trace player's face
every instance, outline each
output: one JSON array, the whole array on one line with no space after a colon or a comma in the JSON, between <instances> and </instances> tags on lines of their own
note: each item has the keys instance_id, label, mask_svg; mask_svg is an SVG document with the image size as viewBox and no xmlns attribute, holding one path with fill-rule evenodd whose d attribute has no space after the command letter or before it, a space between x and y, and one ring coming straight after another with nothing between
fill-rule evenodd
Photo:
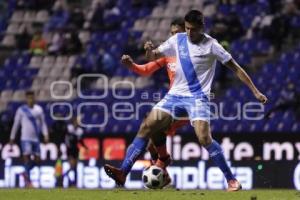
<instances>
[{"instance_id":1,"label":"player's face","mask_svg":"<svg viewBox=\"0 0 300 200\"><path fill-rule=\"evenodd\" d=\"M199 25L190 23L189 22L185 22L185 29L189 39L192 43L200 42L198 41L200 40L203 33L203 27Z\"/></svg>"},{"instance_id":2,"label":"player's face","mask_svg":"<svg viewBox=\"0 0 300 200\"><path fill-rule=\"evenodd\" d=\"M32 107L34 105L35 101L34 95L27 95L26 97L26 101L29 106Z\"/></svg>"},{"instance_id":3,"label":"player's face","mask_svg":"<svg viewBox=\"0 0 300 200\"><path fill-rule=\"evenodd\" d=\"M171 28L171 34L172 36L176 34L177 33L184 32L184 29L177 25L172 25Z\"/></svg>"}]
</instances>

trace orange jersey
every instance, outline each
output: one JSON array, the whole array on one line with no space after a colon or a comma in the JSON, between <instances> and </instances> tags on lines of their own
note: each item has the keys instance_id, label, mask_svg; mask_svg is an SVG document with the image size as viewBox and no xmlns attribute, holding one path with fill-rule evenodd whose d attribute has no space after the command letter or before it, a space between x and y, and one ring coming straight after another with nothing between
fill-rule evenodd
<instances>
[{"instance_id":1,"label":"orange jersey","mask_svg":"<svg viewBox=\"0 0 300 200\"><path fill-rule=\"evenodd\" d=\"M174 80L175 74L176 61L176 57L165 57L161 58L143 65L139 65L134 63L131 68L131 70L141 75L146 76L150 75L154 72L163 67L167 67L167 71L170 83L169 89L170 87L171 89Z\"/></svg>"},{"instance_id":2,"label":"orange jersey","mask_svg":"<svg viewBox=\"0 0 300 200\"><path fill-rule=\"evenodd\" d=\"M154 72L163 67L167 67L167 71L170 83L169 89L171 88L174 80L175 74L176 61L176 57L165 57L161 58L143 65L139 65L134 63L130 69L138 74L145 76L151 75ZM175 121L171 126L166 132L167 135L174 135L176 131L176 129L180 128L189 123L189 121L187 120L182 120L178 121Z\"/></svg>"}]
</instances>

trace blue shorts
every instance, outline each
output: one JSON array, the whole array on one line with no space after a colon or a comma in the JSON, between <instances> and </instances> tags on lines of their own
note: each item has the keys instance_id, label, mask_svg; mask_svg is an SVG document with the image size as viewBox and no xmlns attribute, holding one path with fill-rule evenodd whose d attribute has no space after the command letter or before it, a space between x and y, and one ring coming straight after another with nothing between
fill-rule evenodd
<instances>
[{"instance_id":1,"label":"blue shorts","mask_svg":"<svg viewBox=\"0 0 300 200\"><path fill-rule=\"evenodd\" d=\"M40 144L39 142L27 141L21 141L21 147L23 156L24 155L32 155L32 154L36 155L40 155Z\"/></svg>"},{"instance_id":2,"label":"blue shorts","mask_svg":"<svg viewBox=\"0 0 300 200\"><path fill-rule=\"evenodd\" d=\"M184 116L188 115L191 122L195 121L196 120L200 120L208 122L210 121L210 112L209 101L207 97L199 97L191 96L193 97L185 96L180 96L167 94L161 101L154 106L154 109L158 109L168 113L175 119L178 120L183 120Z\"/></svg>"}]
</instances>

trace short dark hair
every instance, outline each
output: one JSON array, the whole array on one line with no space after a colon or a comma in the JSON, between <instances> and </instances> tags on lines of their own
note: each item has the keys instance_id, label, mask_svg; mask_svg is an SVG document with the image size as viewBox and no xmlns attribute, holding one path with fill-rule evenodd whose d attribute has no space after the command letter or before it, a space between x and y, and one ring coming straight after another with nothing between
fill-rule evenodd
<instances>
[{"instance_id":1,"label":"short dark hair","mask_svg":"<svg viewBox=\"0 0 300 200\"><path fill-rule=\"evenodd\" d=\"M34 95L34 91L30 90L29 90L25 92L25 95L28 96Z\"/></svg>"},{"instance_id":2,"label":"short dark hair","mask_svg":"<svg viewBox=\"0 0 300 200\"><path fill-rule=\"evenodd\" d=\"M185 27L184 20L181 18L174 18L171 23L171 26L177 26L175 25L179 26L184 29Z\"/></svg>"},{"instance_id":3,"label":"short dark hair","mask_svg":"<svg viewBox=\"0 0 300 200\"><path fill-rule=\"evenodd\" d=\"M191 10L185 15L184 19L185 21L190 23L199 25L200 26L204 27L204 17L201 11L197 10Z\"/></svg>"}]
</instances>

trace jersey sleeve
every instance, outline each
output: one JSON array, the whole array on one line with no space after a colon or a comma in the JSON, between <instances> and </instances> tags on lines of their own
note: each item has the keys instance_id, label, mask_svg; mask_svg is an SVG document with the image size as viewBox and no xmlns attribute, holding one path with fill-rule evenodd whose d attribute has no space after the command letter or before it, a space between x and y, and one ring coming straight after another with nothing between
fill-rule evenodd
<instances>
[{"instance_id":1,"label":"jersey sleeve","mask_svg":"<svg viewBox=\"0 0 300 200\"><path fill-rule=\"evenodd\" d=\"M139 65L134 63L130 69L136 73L140 75L145 76L150 75L157 70L165 66L166 64L166 58L164 57L156 60L143 65Z\"/></svg>"},{"instance_id":2,"label":"jersey sleeve","mask_svg":"<svg viewBox=\"0 0 300 200\"><path fill-rule=\"evenodd\" d=\"M176 54L176 48L177 34L171 37L160 45L157 49L159 52L165 56L175 56Z\"/></svg>"},{"instance_id":3,"label":"jersey sleeve","mask_svg":"<svg viewBox=\"0 0 300 200\"><path fill-rule=\"evenodd\" d=\"M216 58L216 59L222 63L223 64L227 62L231 59L232 59L232 58L231 54L224 49L215 39L212 44L211 51L212 49L212 53Z\"/></svg>"},{"instance_id":4,"label":"jersey sleeve","mask_svg":"<svg viewBox=\"0 0 300 200\"><path fill-rule=\"evenodd\" d=\"M19 126L21 122L21 109L19 108L16 113L14 119L14 121L10 136L10 139L13 140L15 139L17 131L18 131Z\"/></svg>"}]
</instances>

